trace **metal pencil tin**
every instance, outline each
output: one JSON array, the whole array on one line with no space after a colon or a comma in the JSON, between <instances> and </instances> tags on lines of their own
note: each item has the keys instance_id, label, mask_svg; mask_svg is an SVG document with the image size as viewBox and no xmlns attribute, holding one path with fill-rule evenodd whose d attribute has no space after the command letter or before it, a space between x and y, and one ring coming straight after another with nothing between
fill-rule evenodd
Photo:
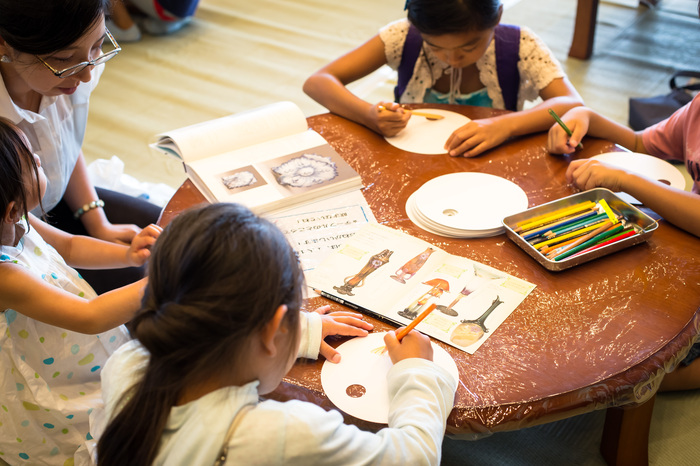
<instances>
[{"instance_id":1,"label":"metal pencil tin","mask_svg":"<svg viewBox=\"0 0 700 466\"><path fill-rule=\"evenodd\" d=\"M658 223L640 210L622 200L611 191L604 188L596 188L591 190L583 192L544 204L504 218L502 222L505 227L507 237L520 247L544 267L552 271L561 271L615 252L647 240L658 227ZM628 224L634 227L638 234L607 245L586 253L568 257L559 261L552 260L543 255L527 241L514 231L517 223L587 201L597 202L603 198L613 210L621 214L626 220Z\"/></svg>"}]
</instances>

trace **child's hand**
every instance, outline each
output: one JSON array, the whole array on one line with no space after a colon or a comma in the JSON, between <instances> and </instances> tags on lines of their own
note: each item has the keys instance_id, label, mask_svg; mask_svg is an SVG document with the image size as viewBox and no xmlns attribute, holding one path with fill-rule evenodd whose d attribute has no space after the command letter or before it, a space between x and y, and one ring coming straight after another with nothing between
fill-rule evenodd
<instances>
[{"instance_id":1,"label":"child's hand","mask_svg":"<svg viewBox=\"0 0 700 466\"><path fill-rule=\"evenodd\" d=\"M570 137L566 132L558 123L554 123L551 127L548 134L548 152L556 154L572 153L576 148L588 131L590 120L588 109L581 107L577 107L568 111L561 119L566 125L572 133Z\"/></svg>"},{"instance_id":2,"label":"child's hand","mask_svg":"<svg viewBox=\"0 0 700 466\"><path fill-rule=\"evenodd\" d=\"M345 311L333 312L329 313L331 306L323 306L314 311L322 315L322 336L324 340L321 343L320 354L326 358L329 362L338 363L340 360L340 354L331 346L324 341L327 336L339 335L344 336L367 336L368 332L373 329L373 325L367 322L362 320L362 314Z\"/></svg>"},{"instance_id":3,"label":"child's hand","mask_svg":"<svg viewBox=\"0 0 700 466\"><path fill-rule=\"evenodd\" d=\"M384 339L390 358L394 364L402 360L412 358L421 358L433 361L433 349L430 342L430 338L415 330L411 330L400 342L397 338L395 331L391 331L386 334Z\"/></svg>"},{"instance_id":4,"label":"child's hand","mask_svg":"<svg viewBox=\"0 0 700 466\"><path fill-rule=\"evenodd\" d=\"M384 136L389 137L394 136L405 128L411 116L411 114L403 109L400 105L394 102L383 102L371 108L370 120L374 125L377 132Z\"/></svg>"},{"instance_id":5,"label":"child's hand","mask_svg":"<svg viewBox=\"0 0 700 466\"><path fill-rule=\"evenodd\" d=\"M162 231L161 227L154 224L151 224L139 232L133 239L126 253L127 263L133 266L139 266L144 264L150 256L150 250Z\"/></svg>"},{"instance_id":6,"label":"child's hand","mask_svg":"<svg viewBox=\"0 0 700 466\"><path fill-rule=\"evenodd\" d=\"M507 122L496 117L471 121L454 131L447 140L444 147L448 152L450 156L474 157L489 149L500 145L510 137L510 132L507 126Z\"/></svg>"},{"instance_id":7,"label":"child's hand","mask_svg":"<svg viewBox=\"0 0 700 466\"><path fill-rule=\"evenodd\" d=\"M131 224L112 224L108 222L89 228L88 232L90 236L106 241L126 245L130 244L134 237L139 233L140 229L137 225Z\"/></svg>"},{"instance_id":8,"label":"child's hand","mask_svg":"<svg viewBox=\"0 0 700 466\"><path fill-rule=\"evenodd\" d=\"M607 188L615 192L622 191L622 181L627 172L610 166L596 160L586 159L571 161L567 169L566 176L567 181L582 190L588 190L597 187L602 187Z\"/></svg>"}]
</instances>

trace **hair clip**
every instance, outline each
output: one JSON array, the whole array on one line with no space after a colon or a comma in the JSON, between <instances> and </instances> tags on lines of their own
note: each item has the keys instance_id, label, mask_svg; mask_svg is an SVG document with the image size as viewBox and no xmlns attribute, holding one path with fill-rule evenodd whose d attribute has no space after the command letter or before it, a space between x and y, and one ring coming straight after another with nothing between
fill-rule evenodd
<instances>
[{"instance_id":1,"label":"hair clip","mask_svg":"<svg viewBox=\"0 0 700 466\"><path fill-rule=\"evenodd\" d=\"M405 6L404 7L404 11L407 10L410 0L406 0Z\"/></svg>"}]
</instances>

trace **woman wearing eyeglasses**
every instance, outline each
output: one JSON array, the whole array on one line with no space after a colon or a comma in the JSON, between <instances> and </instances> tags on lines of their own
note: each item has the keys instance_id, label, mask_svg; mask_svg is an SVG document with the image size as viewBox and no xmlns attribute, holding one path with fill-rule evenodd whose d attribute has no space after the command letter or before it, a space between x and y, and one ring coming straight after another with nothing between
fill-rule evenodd
<instances>
[{"instance_id":1,"label":"woman wearing eyeglasses","mask_svg":"<svg viewBox=\"0 0 700 466\"><path fill-rule=\"evenodd\" d=\"M0 0L0 116L8 118L22 129L40 158L48 179L48 185L43 205L53 225L70 233L87 235L113 242L129 243L140 229L157 220L160 210L157 206L133 197L94 187L90 181L81 148L87 122L89 98L104 68L102 64L117 55L121 49L105 27L105 16L109 11L111 0ZM98 293L135 281L142 274L137 268L105 271L80 271Z\"/></svg>"}]
</instances>

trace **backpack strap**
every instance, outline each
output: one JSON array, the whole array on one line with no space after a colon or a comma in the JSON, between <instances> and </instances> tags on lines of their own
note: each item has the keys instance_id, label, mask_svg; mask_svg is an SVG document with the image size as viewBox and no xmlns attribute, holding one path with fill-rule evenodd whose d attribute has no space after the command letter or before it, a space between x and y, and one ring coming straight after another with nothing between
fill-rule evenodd
<instances>
[{"instance_id":1,"label":"backpack strap","mask_svg":"<svg viewBox=\"0 0 700 466\"><path fill-rule=\"evenodd\" d=\"M411 24L407 33L402 52L401 60L398 69L398 74L397 85L394 90L395 101L399 102L401 96L404 92L413 74L414 69L422 47L423 40L417 28Z\"/></svg>"},{"instance_id":2,"label":"backpack strap","mask_svg":"<svg viewBox=\"0 0 700 466\"><path fill-rule=\"evenodd\" d=\"M497 75L504 101L505 109L513 111L517 110L518 93L520 82L520 77L518 69L520 37L520 27L512 25L500 24L495 28L495 46Z\"/></svg>"},{"instance_id":3,"label":"backpack strap","mask_svg":"<svg viewBox=\"0 0 700 466\"><path fill-rule=\"evenodd\" d=\"M519 26L499 24L495 30L495 45L497 76L502 92L506 109L513 111L517 110L517 99L520 81L519 71L517 65L519 58L520 30ZM394 90L395 101L399 102L400 98L404 92L411 78L422 47L422 37L416 27L411 24L407 33L403 48L401 60L398 69L397 85Z\"/></svg>"}]
</instances>

